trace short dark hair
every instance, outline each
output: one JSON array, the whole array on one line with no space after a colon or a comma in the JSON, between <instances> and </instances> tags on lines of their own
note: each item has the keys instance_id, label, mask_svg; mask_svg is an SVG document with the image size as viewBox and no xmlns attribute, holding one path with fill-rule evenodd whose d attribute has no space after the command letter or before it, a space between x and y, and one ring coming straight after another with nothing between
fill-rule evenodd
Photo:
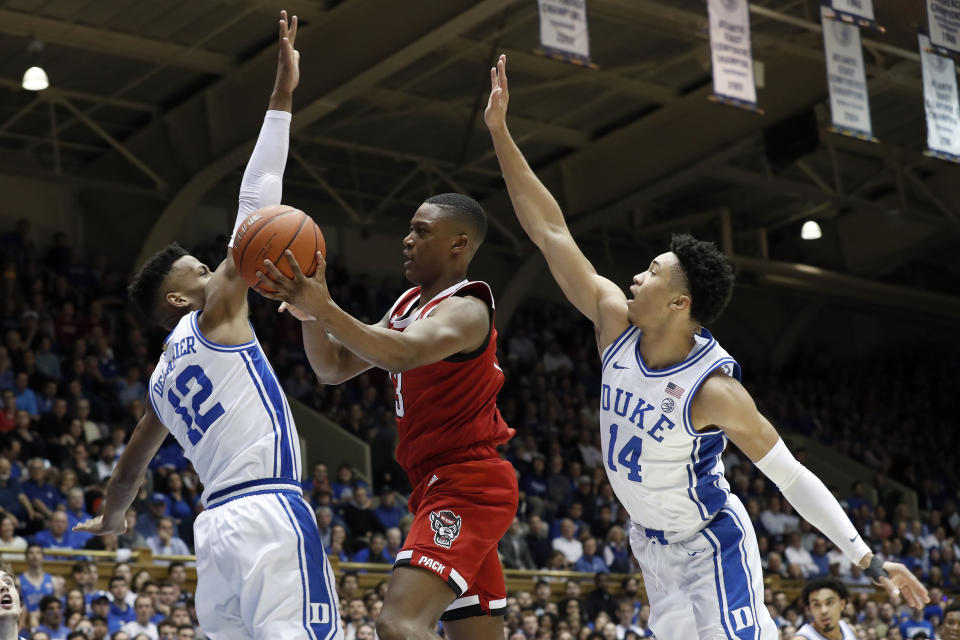
<instances>
[{"instance_id":1,"label":"short dark hair","mask_svg":"<svg viewBox=\"0 0 960 640\"><path fill-rule=\"evenodd\" d=\"M838 579L830 577L822 577L810 581L806 583L802 590L800 600L803 605L809 606L809 596L814 592L823 589L829 589L835 592L841 600L849 600L849 593L847 587Z\"/></svg>"},{"instance_id":2,"label":"short dark hair","mask_svg":"<svg viewBox=\"0 0 960 640\"><path fill-rule=\"evenodd\" d=\"M957 598L952 602L944 608L944 619L948 613L956 612L960 612L960 598Z\"/></svg>"},{"instance_id":3,"label":"short dark hair","mask_svg":"<svg viewBox=\"0 0 960 640\"><path fill-rule=\"evenodd\" d=\"M47 595L42 598L39 603L38 609L42 612L46 612L49 606L53 604L61 605L59 598L51 595Z\"/></svg>"},{"instance_id":4,"label":"short dark hair","mask_svg":"<svg viewBox=\"0 0 960 640\"><path fill-rule=\"evenodd\" d=\"M732 293L734 281L734 275L732 267L723 254L713 242L701 241L688 234L677 234L672 236L670 249L677 257L685 279L686 287L692 299L690 314L692 319L701 324L710 324L718 318L729 303Z\"/></svg>"},{"instance_id":5,"label":"short dark hair","mask_svg":"<svg viewBox=\"0 0 960 640\"><path fill-rule=\"evenodd\" d=\"M174 263L189 253L175 241L149 258L143 265L134 277L127 290L129 297L140 312L150 320L161 325L164 320L159 312L161 299L160 288L164 280L170 272Z\"/></svg>"},{"instance_id":6,"label":"short dark hair","mask_svg":"<svg viewBox=\"0 0 960 640\"><path fill-rule=\"evenodd\" d=\"M460 193L443 193L426 199L423 203L434 205L441 209L454 213L473 227L476 234L476 243L478 247L483 241L487 232L487 218L482 206L474 199Z\"/></svg>"}]
</instances>

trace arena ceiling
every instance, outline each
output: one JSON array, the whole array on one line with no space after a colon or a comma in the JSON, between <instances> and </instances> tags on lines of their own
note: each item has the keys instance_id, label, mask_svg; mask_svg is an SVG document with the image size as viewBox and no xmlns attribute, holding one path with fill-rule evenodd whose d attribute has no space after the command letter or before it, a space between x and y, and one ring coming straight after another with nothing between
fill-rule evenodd
<instances>
[{"instance_id":1,"label":"arena ceiling","mask_svg":"<svg viewBox=\"0 0 960 640\"><path fill-rule=\"evenodd\" d=\"M765 0L752 3L754 57L762 63L761 116L712 102L704 0L587 0L594 69L538 56L538 20L535 0L289 0L284 6L302 19L297 45L303 56L285 198L323 220L335 220L362 227L405 222L426 194L460 189L483 201L494 221L489 243L498 254L518 264L514 297L540 268L510 211L482 117L489 86L487 71L496 54L507 53L512 95L509 125L536 170L557 194L577 236L610 252L649 248L674 229L704 230L723 240L752 284L832 297L854 296L869 304L960 320L956 281L960 271L960 190L954 165L922 156L925 140L916 27L925 20L918 0L885 0L876 4L887 34L864 33L876 145L827 133L826 85L817 0ZM280 4L263 0L0 0L0 172L62 179L106 207L113 199L156 219L143 251L162 244L198 203L234 200L240 172L258 129L275 65L275 17ZM26 47L34 37L46 43L42 58L52 88L37 94L20 89L20 77L32 60ZM771 126L786 122L786 135L811 144L795 158L772 158L764 148ZM809 217L819 220L826 234L819 242L801 243L798 226Z\"/></svg>"}]
</instances>

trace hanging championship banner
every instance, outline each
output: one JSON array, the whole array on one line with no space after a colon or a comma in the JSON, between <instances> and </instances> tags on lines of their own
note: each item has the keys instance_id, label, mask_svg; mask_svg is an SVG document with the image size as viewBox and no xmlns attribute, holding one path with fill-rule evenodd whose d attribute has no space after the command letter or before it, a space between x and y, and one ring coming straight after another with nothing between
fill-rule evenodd
<instances>
[{"instance_id":1,"label":"hanging championship banner","mask_svg":"<svg viewBox=\"0 0 960 640\"><path fill-rule=\"evenodd\" d=\"M540 15L540 40L542 49L549 55L582 64L590 65L589 35L586 11L586 0L538 0Z\"/></svg>"},{"instance_id":2,"label":"hanging championship banner","mask_svg":"<svg viewBox=\"0 0 960 640\"><path fill-rule=\"evenodd\" d=\"M960 100L958 96L956 71L954 60L931 51L929 38L921 34L919 38L921 57L924 100L928 138L929 155L957 162L960 161Z\"/></svg>"},{"instance_id":3,"label":"hanging championship banner","mask_svg":"<svg viewBox=\"0 0 960 640\"><path fill-rule=\"evenodd\" d=\"M749 6L748 0L708 0L708 7L712 56L714 99L730 104L757 111L757 99L751 43Z\"/></svg>"},{"instance_id":4,"label":"hanging championship banner","mask_svg":"<svg viewBox=\"0 0 960 640\"><path fill-rule=\"evenodd\" d=\"M849 22L852 22L860 26L876 29L882 31L886 31L877 24L873 6L873 0L825 0L825 4L830 7L839 19Z\"/></svg>"},{"instance_id":5,"label":"hanging championship banner","mask_svg":"<svg viewBox=\"0 0 960 640\"><path fill-rule=\"evenodd\" d=\"M822 22L822 31L824 43L833 127L836 132L853 137L864 139L873 140L870 110L859 28L855 25L829 18L830 9L821 6Z\"/></svg>"},{"instance_id":6,"label":"hanging championship banner","mask_svg":"<svg viewBox=\"0 0 960 640\"><path fill-rule=\"evenodd\" d=\"M929 38L931 46L942 53L950 52L955 54L960 52L960 4L955 0L926 0L927 13L929 30Z\"/></svg>"}]
</instances>

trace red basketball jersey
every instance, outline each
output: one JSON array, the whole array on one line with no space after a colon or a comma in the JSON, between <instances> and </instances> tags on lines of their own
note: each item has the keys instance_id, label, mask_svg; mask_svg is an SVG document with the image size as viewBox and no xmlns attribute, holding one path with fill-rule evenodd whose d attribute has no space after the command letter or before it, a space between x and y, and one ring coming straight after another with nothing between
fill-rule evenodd
<instances>
[{"instance_id":1,"label":"red basketball jersey","mask_svg":"<svg viewBox=\"0 0 960 640\"><path fill-rule=\"evenodd\" d=\"M418 310L421 289L416 287L405 292L394 305L388 316L390 329L401 331L419 319L428 316L441 301L451 296L471 295L485 302L490 308L490 330L485 344L472 353L458 354L444 360L390 376L395 390L395 402L399 439L396 456L415 486L421 478L435 468L450 463L496 457L495 447L509 440L516 432L503 421L496 404L496 397L504 381L504 374L496 359L496 330L494 326L494 302L490 287L485 283L466 280L443 291Z\"/></svg>"}]
</instances>

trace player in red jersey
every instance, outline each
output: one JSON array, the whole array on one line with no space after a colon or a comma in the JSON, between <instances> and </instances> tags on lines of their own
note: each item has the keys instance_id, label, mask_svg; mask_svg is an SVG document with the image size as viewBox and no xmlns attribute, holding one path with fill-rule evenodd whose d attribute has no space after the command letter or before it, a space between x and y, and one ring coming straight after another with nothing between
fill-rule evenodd
<instances>
[{"instance_id":1,"label":"player in red jersey","mask_svg":"<svg viewBox=\"0 0 960 640\"><path fill-rule=\"evenodd\" d=\"M394 386L399 440L396 457L408 474L413 490L408 504L416 519L396 563L376 629L381 640L439 638L434 632L438 618L443 621L447 636L456 640L501 640L507 595L496 545L512 523L519 499L514 467L499 457L495 449L514 435L496 408L496 396L505 379L497 362L493 296L487 283L466 280L467 267L486 234L486 217L478 202L460 194L444 194L425 200L412 218L408 235L403 240L406 276L416 286L403 294L377 325L365 325L340 309L331 298L325 280L325 262L319 254L317 274L306 279L290 252L285 256L296 273L288 279L267 261L261 279L278 294L269 296L288 303L303 322L304 346L312 366L321 381L335 385L375 366L389 371Z\"/></svg>"}]
</instances>

